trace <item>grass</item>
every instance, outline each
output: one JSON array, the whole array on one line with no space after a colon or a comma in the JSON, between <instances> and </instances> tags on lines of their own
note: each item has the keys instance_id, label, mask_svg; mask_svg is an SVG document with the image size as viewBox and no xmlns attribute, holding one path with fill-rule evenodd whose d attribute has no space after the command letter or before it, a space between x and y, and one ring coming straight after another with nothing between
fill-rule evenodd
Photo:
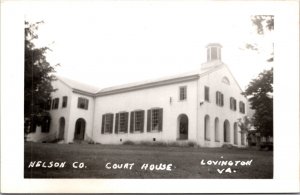
<instances>
[{"instance_id":1,"label":"grass","mask_svg":"<svg viewBox=\"0 0 300 195\"><path fill-rule=\"evenodd\" d=\"M203 148L189 147L146 145L111 145L89 144L64 144L42 143L25 143L24 177L27 178L205 178L233 178L237 179L244 178L273 178L273 151L259 151L252 149L224 148ZM246 160L244 161L253 160L251 166L230 166L232 173L224 172L221 174L216 170L230 167L228 166L201 165L200 161L217 160L221 160L221 156L223 160ZM29 163L33 161L44 161L48 166L50 161L57 162L61 162L66 161L66 166L63 168L50 168L34 167L28 168ZM144 164L172 164L171 171L163 170L142 170L141 167ZM131 170L127 169L107 169L105 165L110 162L112 164L134 163ZM72 168L73 162L83 162L86 167L80 168Z\"/></svg>"}]
</instances>

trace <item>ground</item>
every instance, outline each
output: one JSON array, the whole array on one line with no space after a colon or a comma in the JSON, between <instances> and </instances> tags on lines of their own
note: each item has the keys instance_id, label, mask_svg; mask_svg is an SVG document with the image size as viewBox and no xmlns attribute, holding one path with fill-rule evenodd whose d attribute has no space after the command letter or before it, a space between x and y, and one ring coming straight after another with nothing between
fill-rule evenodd
<instances>
[{"instance_id":1,"label":"ground","mask_svg":"<svg viewBox=\"0 0 300 195\"><path fill-rule=\"evenodd\" d=\"M25 151L24 178L237 178L273 178L273 152L269 151L260 151L253 149L221 148L174 147L160 146L130 145L111 145L89 144L65 144L43 143L25 143ZM218 165L222 160L227 162L231 161L234 165ZM160 170L149 170L152 168L151 164L160 165ZM54 162L63 163L61 168L54 167ZM115 164L119 164L120 169L115 169ZM217 165L212 164L217 162Z\"/></svg>"}]
</instances>

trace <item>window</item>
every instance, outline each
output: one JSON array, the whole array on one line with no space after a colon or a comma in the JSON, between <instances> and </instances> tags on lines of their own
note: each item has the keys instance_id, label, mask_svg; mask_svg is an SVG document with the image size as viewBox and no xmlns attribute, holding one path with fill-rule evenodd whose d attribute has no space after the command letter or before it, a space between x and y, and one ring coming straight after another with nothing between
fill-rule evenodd
<instances>
[{"instance_id":1,"label":"window","mask_svg":"<svg viewBox=\"0 0 300 195\"><path fill-rule=\"evenodd\" d=\"M67 96L63 96L62 108L63 108L67 107L67 103L68 97Z\"/></svg>"},{"instance_id":2,"label":"window","mask_svg":"<svg viewBox=\"0 0 300 195\"><path fill-rule=\"evenodd\" d=\"M227 77L223 77L222 80L222 82L228 85L230 85L230 82L228 78Z\"/></svg>"},{"instance_id":3,"label":"window","mask_svg":"<svg viewBox=\"0 0 300 195\"><path fill-rule=\"evenodd\" d=\"M50 124L51 120L50 116L44 116L43 118L42 116L41 127L41 132L48 133L50 130Z\"/></svg>"},{"instance_id":4,"label":"window","mask_svg":"<svg viewBox=\"0 0 300 195\"><path fill-rule=\"evenodd\" d=\"M88 106L89 100L85 98L79 97L78 100L78 108L79 108L83 109L88 110Z\"/></svg>"},{"instance_id":5,"label":"window","mask_svg":"<svg viewBox=\"0 0 300 195\"><path fill-rule=\"evenodd\" d=\"M245 105L241 100L239 103L239 111L244 114L245 114Z\"/></svg>"},{"instance_id":6,"label":"window","mask_svg":"<svg viewBox=\"0 0 300 195\"><path fill-rule=\"evenodd\" d=\"M47 101L46 106L46 110L50 110L51 108L51 103L52 101L50 97Z\"/></svg>"},{"instance_id":7,"label":"window","mask_svg":"<svg viewBox=\"0 0 300 195\"><path fill-rule=\"evenodd\" d=\"M236 99L232 97L230 99L230 109L234 111L236 111Z\"/></svg>"},{"instance_id":8,"label":"window","mask_svg":"<svg viewBox=\"0 0 300 195\"><path fill-rule=\"evenodd\" d=\"M216 104L220 106L223 106L224 104L224 96L221 92L217 91L216 94Z\"/></svg>"},{"instance_id":9,"label":"window","mask_svg":"<svg viewBox=\"0 0 300 195\"><path fill-rule=\"evenodd\" d=\"M147 111L147 130L148 132L153 131L162 131L163 119L163 110L162 108L159 108L155 109L151 109Z\"/></svg>"},{"instance_id":10,"label":"window","mask_svg":"<svg viewBox=\"0 0 300 195\"><path fill-rule=\"evenodd\" d=\"M113 125L113 114L109 113L110 114L106 114L102 115L102 124L101 133L104 134L110 133L110 134L112 133Z\"/></svg>"},{"instance_id":11,"label":"window","mask_svg":"<svg viewBox=\"0 0 300 195\"><path fill-rule=\"evenodd\" d=\"M59 103L59 98L54 98L56 99L53 99L52 105L52 109L58 109Z\"/></svg>"},{"instance_id":12,"label":"window","mask_svg":"<svg viewBox=\"0 0 300 195\"><path fill-rule=\"evenodd\" d=\"M144 115L145 111L143 110L139 110L141 111L135 111L131 112L130 117L130 131L131 133L136 132L141 132L141 134L144 130Z\"/></svg>"},{"instance_id":13,"label":"window","mask_svg":"<svg viewBox=\"0 0 300 195\"><path fill-rule=\"evenodd\" d=\"M127 133L128 131L128 112L121 112L116 114L115 127L115 131L116 135L118 133Z\"/></svg>"},{"instance_id":14,"label":"window","mask_svg":"<svg viewBox=\"0 0 300 195\"><path fill-rule=\"evenodd\" d=\"M187 87L185 86L183 86L179 88L179 100L186 100L187 98Z\"/></svg>"},{"instance_id":15,"label":"window","mask_svg":"<svg viewBox=\"0 0 300 195\"><path fill-rule=\"evenodd\" d=\"M209 87L205 86L205 101L208 101L209 103Z\"/></svg>"}]
</instances>

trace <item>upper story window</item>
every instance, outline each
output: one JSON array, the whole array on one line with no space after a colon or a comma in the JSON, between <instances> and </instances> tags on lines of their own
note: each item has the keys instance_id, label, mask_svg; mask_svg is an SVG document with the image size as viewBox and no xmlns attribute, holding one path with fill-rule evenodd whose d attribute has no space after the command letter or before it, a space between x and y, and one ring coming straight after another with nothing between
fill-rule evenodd
<instances>
[{"instance_id":1,"label":"upper story window","mask_svg":"<svg viewBox=\"0 0 300 195\"><path fill-rule=\"evenodd\" d=\"M86 98L79 97L78 100L78 108L79 108L83 109L88 110L88 106L89 100Z\"/></svg>"},{"instance_id":2,"label":"upper story window","mask_svg":"<svg viewBox=\"0 0 300 195\"><path fill-rule=\"evenodd\" d=\"M244 114L245 114L245 102L244 104L241 100L239 103L239 111Z\"/></svg>"},{"instance_id":3,"label":"upper story window","mask_svg":"<svg viewBox=\"0 0 300 195\"><path fill-rule=\"evenodd\" d=\"M222 78L222 82L228 85L230 85L230 81L229 80L226 76Z\"/></svg>"},{"instance_id":4,"label":"upper story window","mask_svg":"<svg viewBox=\"0 0 300 195\"><path fill-rule=\"evenodd\" d=\"M127 133L128 131L128 112L121 112L116 114L115 127L115 131L116 135L118 133Z\"/></svg>"},{"instance_id":5,"label":"upper story window","mask_svg":"<svg viewBox=\"0 0 300 195\"><path fill-rule=\"evenodd\" d=\"M50 97L47 101L46 106L46 110L50 110L51 108L51 103L52 101Z\"/></svg>"},{"instance_id":6,"label":"upper story window","mask_svg":"<svg viewBox=\"0 0 300 195\"><path fill-rule=\"evenodd\" d=\"M67 96L63 96L62 108L63 108L67 107L67 103L68 97Z\"/></svg>"},{"instance_id":7,"label":"upper story window","mask_svg":"<svg viewBox=\"0 0 300 195\"><path fill-rule=\"evenodd\" d=\"M211 60L214 60L218 59L218 48L216 47L211 47Z\"/></svg>"},{"instance_id":8,"label":"upper story window","mask_svg":"<svg viewBox=\"0 0 300 195\"><path fill-rule=\"evenodd\" d=\"M187 99L187 86L183 86L179 88L179 100L182 100L180 101L185 100Z\"/></svg>"},{"instance_id":9,"label":"upper story window","mask_svg":"<svg viewBox=\"0 0 300 195\"><path fill-rule=\"evenodd\" d=\"M113 114L109 113L107 114L102 115L102 122L101 133L104 134L110 133L111 135L113 128Z\"/></svg>"},{"instance_id":10,"label":"upper story window","mask_svg":"<svg viewBox=\"0 0 300 195\"><path fill-rule=\"evenodd\" d=\"M204 90L205 97L205 101L208 101L209 103L209 87L205 86L205 92Z\"/></svg>"},{"instance_id":11,"label":"upper story window","mask_svg":"<svg viewBox=\"0 0 300 195\"><path fill-rule=\"evenodd\" d=\"M135 111L131 112L130 117L130 131L131 133L136 132L143 132L144 130L144 115L145 111L143 110L138 110L140 111Z\"/></svg>"},{"instance_id":12,"label":"upper story window","mask_svg":"<svg viewBox=\"0 0 300 195\"><path fill-rule=\"evenodd\" d=\"M216 104L220 106L223 106L224 104L224 96L221 92L217 91L216 94Z\"/></svg>"},{"instance_id":13,"label":"upper story window","mask_svg":"<svg viewBox=\"0 0 300 195\"><path fill-rule=\"evenodd\" d=\"M52 109L58 109L59 103L59 98L54 98L52 102Z\"/></svg>"},{"instance_id":14,"label":"upper story window","mask_svg":"<svg viewBox=\"0 0 300 195\"><path fill-rule=\"evenodd\" d=\"M236 99L232 97L230 97L230 109L236 111Z\"/></svg>"},{"instance_id":15,"label":"upper story window","mask_svg":"<svg viewBox=\"0 0 300 195\"><path fill-rule=\"evenodd\" d=\"M155 109L151 109L147 111L147 130L148 132L153 131L162 131L163 119L163 109L161 108L157 108Z\"/></svg>"}]
</instances>

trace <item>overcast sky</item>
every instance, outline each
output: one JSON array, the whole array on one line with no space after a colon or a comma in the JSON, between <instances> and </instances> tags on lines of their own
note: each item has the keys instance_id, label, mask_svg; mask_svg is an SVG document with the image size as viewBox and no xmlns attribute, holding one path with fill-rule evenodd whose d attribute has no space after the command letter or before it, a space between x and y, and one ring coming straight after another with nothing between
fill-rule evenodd
<instances>
[{"instance_id":1,"label":"overcast sky","mask_svg":"<svg viewBox=\"0 0 300 195\"><path fill-rule=\"evenodd\" d=\"M91 1L84 3L75 1L71 3L32 3L27 9L25 19L33 22L42 20L46 23L40 25L37 46L48 46L54 51L48 52L47 57L51 64L61 63L61 67L56 67L57 74L101 88L106 87L162 77L200 69L200 65L206 61L206 51L205 47L208 43L217 42L223 46L222 53L223 62L228 65L243 90L253 78L264 69L269 68L273 65L265 61L272 50L272 33L264 36L257 35L255 29L252 25L250 18L257 11L247 4L219 1L212 3L201 1L107 1ZM242 50L246 43L256 43L261 47L259 53L249 50Z\"/></svg>"}]
</instances>

